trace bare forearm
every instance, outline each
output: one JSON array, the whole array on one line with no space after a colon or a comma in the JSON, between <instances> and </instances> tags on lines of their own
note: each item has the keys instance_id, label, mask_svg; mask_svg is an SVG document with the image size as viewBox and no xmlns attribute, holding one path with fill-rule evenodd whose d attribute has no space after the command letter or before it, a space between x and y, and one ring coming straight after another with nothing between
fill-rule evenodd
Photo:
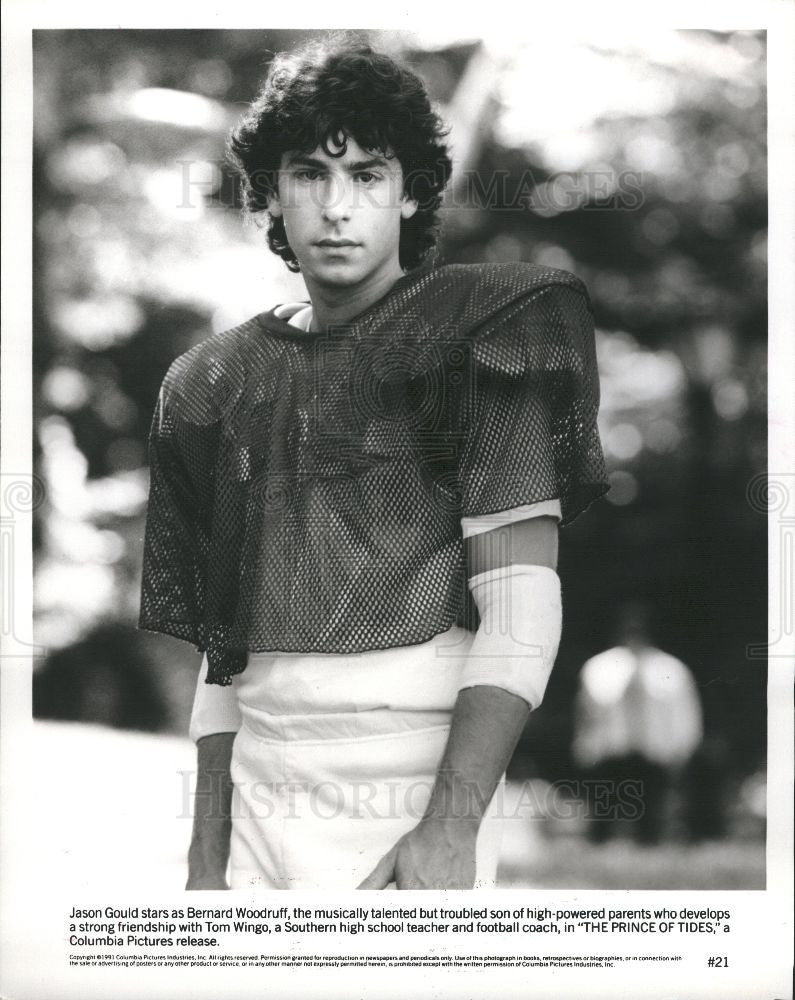
<instances>
[{"instance_id":1,"label":"bare forearm","mask_svg":"<svg viewBox=\"0 0 795 1000\"><path fill-rule=\"evenodd\" d=\"M398 889L471 889L476 879L476 841L480 822L514 750L529 712L527 701L505 690L491 685L474 685L459 692L447 744L425 814L418 824L401 838L359 885L359 889L383 889L393 880Z\"/></svg>"},{"instance_id":2,"label":"bare forearm","mask_svg":"<svg viewBox=\"0 0 795 1000\"><path fill-rule=\"evenodd\" d=\"M455 706L448 740L424 818L465 820L478 826L513 753L529 714L529 706L524 699L498 687L478 685L460 691Z\"/></svg>"},{"instance_id":3,"label":"bare forearm","mask_svg":"<svg viewBox=\"0 0 795 1000\"><path fill-rule=\"evenodd\" d=\"M199 739L197 745L197 771L192 838L188 856L189 872L186 889L227 889L225 875L230 849L232 785L230 770L234 732L213 734Z\"/></svg>"},{"instance_id":4,"label":"bare forearm","mask_svg":"<svg viewBox=\"0 0 795 1000\"><path fill-rule=\"evenodd\" d=\"M526 576L545 576L541 605L548 603L559 621L559 601L549 601L545 591L555 573L557 525L552 517L540 517L474 535L467 550L471 577L478 582L472 588L481 616L481 626L472 648L478 644L476 663L462 674L463 687L458 693L448 739L425 813L419 823L399 839L358 887L362 889L383 889L393 880L398 889L470 889L476 882L476 851L479 826L516 746L532 706L540 702L547 676L529 683L520 671L506 669L502 657L525 659L542 651L551 668L559 637L529 621L521 597L514 599L519 570L493 558L495 552L503 552L506 530L509 551L522 557ZM511 620L510 643L500 630L508 614ZM494 583L510 576L510 583Z\"/></svg>"}]
</instances>

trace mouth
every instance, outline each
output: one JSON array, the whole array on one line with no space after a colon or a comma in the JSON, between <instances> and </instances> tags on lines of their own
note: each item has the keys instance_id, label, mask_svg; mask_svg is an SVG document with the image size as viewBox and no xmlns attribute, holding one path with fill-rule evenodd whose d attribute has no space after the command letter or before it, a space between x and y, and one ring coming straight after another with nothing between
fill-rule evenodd
<instances>
[{"instance_id":1,"label":"mouth","mask_svg":"<svg viewBox=\"0 0 795 1000\"><path fill-rule=\"evenodd\" d=\"M328 249L350 249L359 246L359 244L352 240L346 239L337 239L327 238L316 242L316 246Z\"/></svg>"}]
</instances>

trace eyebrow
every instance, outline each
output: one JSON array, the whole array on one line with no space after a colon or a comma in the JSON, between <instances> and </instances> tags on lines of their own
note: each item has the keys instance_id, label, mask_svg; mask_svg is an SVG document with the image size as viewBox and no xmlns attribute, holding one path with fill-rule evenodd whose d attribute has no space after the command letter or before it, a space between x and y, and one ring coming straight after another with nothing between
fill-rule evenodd
<instances>
[{"instance_id":1,"label":"eyebrow","mask_svg":"<svg viewBox=\"0 0 795 1000\"><path fill-rule=\"evenodd\" d=\"M388 167L387 161L379 157L374 157L366 160L355 161L346 165L346 169L350 172L355 172L368 169L374 167L380 167L384 168ZM324 169L328 167L328 162L309 156L299 155L293 157L288 160L288 166L301 165Z\"/></svg>"}]
</instances>

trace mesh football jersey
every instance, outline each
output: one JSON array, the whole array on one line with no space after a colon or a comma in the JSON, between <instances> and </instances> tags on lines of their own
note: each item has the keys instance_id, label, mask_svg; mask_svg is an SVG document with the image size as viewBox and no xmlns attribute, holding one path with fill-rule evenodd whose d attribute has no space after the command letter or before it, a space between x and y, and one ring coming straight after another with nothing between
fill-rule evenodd
<instances>
[{"instance_id":1,"label":"mesh football jersey","mask_svg":"<svg viewBox=\"0 0 795 1000\"><path fill-rule=\"evenodd\" d=\"M420 643L456 624L475 630L478 616L467 587L461 519L559 497L564 525L608 489L596 423L599 395L592 318L585 286L568 272L528 264L447 265L408 273L380 300L346 324L318 333L300 330L270 311L202 342L172 363L160 391L150 434L150 493L145 537L140 627L183 638L207 653L209 682L224 684L245 668L249 651L346 653Z\"/></svg>"}]
</instances>

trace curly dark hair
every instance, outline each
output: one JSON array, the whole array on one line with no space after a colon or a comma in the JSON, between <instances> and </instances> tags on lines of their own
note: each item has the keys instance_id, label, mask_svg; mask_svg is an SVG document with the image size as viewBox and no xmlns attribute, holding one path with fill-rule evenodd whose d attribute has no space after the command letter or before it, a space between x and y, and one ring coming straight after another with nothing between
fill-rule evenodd
<instances>
[{"instance_id":1,"label":"curly dark hair","mask_svg":"<svg viewBox=\"0 0 795 1000\"><path fill-rule=\"evenodd\" d=\"M402 166L405 194L419 205L412 218L402 220L398 258L404 271L419 265L436 243L439 228L438 211L453 166L443 140L449 132L433 109L421 78L386 55L375 51L363 39L336 35L324 41L313 41L292 52L275 55L260 93L230 137L227 150L230 161L242 178L245 209L254 214L267 209L268 197L276 192L278 174L283 152L309 153L320 146L329 155L344 156L346 136L352 138L364 149L396 156ZM268 240L271 250L283 258L290 270L299 271L299 264L287 240L283 219L270 217Z\"/></svg>"}]
</instances>

